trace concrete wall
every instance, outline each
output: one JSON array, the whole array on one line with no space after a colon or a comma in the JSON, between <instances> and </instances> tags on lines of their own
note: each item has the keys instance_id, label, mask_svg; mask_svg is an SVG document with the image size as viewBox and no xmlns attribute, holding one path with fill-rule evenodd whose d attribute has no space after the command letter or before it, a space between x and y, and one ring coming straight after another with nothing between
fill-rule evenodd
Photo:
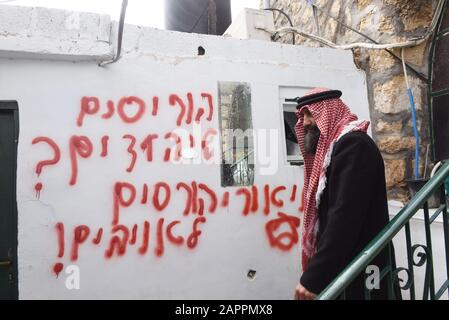
<instances>
[{"instance_id":1,"label":"concrete wall","mask_svg":"<svg viewBox=\"0 0 449 320\"><path fill-rule=\"evenodd\" d=\"M97 39L98 23L87 24L87 39L79 39L78 33L67 30L64 18L73 14L57 10L41 11L39 21L46 15L50 23L26 25L17 33L12 31L18 18L31 21L37 9L0 7L4 15L0 34L0 100L18 100L20 119L20 132L18 152L17 193L19 224L19 294L21 299L76 298L259 298L290 299L300 275L300 230L295 223L301 218L300 205L303 173L301 169L287 164L284 148L282 109L283 98L315 86L333 87L336 82L345 93L343 98L362 119L368 117L365 75L354 67L351 54L327 49L297 47L259 41L248 41L162 31L126 25L124 57L116 64L100 67L96 63L114 51L113 35L105 44ZM256 154L270 157L257 157L254 187L220 187L218 136L213 133L206 138L204 134L219 129L218 85L220 81L247 82L251 89L252 121L258 137L274 132L274 142L256 141ZM192 149L189 139L181 141L182 163L164 160L166 154L177 155L174 139L165 135L171 132L193 134L195 143ZM47 57L40 44L48 26L58 35ZM145 138L150 134L157 134L150 159ZM73 49L58 48L59 39L68 39ZM189 109L199 121L188 122ZM205 55L197 56L199 45L205 49ZM181 117L181 100L186 106L186 113ZM100 29L115 32L113 24ZM68 289L76 287L78 271L80 290ZM135 199L130 201L133 188L137 191ZM204 161L210 151L214 152L208 162ZM192 109L189 108L189 93L192 94ZM7 10L17 10L14 15L6 14ZM91 19L98 22L101 17L93 15ZM22 34L29 38L25 46ZM83 49L77 47L78 40L83 44ZM215 194L218 206L212 205ZM198 117L201 108L205 113ZM98 98L98 110L94 98Z\"/></svg>"}]
</instances>

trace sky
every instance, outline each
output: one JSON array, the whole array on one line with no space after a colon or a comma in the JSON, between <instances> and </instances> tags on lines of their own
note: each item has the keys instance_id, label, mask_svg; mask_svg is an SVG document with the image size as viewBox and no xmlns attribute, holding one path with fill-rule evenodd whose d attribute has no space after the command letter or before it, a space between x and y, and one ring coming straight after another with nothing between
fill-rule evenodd
<instances>
[{"instance_id":1,"label":"sky","mask_svg":"<svg viewBox=\"0 0 449 320\"><path fill-rule=\"evenodd\" d=\"M119 20L121 5L122 0L0 0L0 4L27 6L44 7L54 8L77 11L83 11L107 14L111 15L113 20ZM126 15L126 23L164 29L164 0L129 0ZM259 8L260 0L230 0L233 20L243 8Z\"/></svg>"}]
</instances>

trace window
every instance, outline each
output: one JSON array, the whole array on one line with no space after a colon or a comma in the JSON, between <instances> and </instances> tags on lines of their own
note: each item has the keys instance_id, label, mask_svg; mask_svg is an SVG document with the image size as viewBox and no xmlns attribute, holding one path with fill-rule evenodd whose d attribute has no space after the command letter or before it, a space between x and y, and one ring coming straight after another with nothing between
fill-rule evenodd
<instances>
[{"instance_id":1,"label":"window","mask_svg":"<svg viewBox=\"0 0 449 320\"><path fill-rule=\"evenodd\" d=\"M251 89L249 84L241 82L219 82L218 85L220 127L222 160L221 165L221 184L223 187L230 186L248 186L253 184L254 180L254 143L251 110Z\"/></svg>"},{"instance_id":2,"label":"window","mask_svg":"<svg viewBox=\"0 0 449 320\"><path fill-rule=\"evenodd\" d=\"M284 152L287 165L303 165L303 159L296 136L295 127L298 120L295 113L296 109L296 103L292 102L287 102L286 99L289 99L304 95L311 88L305 87L280 87L279 92L279 98L280 108L282 112L282 122L281 126L283 129Z\"/></svg>"}]
</instances>

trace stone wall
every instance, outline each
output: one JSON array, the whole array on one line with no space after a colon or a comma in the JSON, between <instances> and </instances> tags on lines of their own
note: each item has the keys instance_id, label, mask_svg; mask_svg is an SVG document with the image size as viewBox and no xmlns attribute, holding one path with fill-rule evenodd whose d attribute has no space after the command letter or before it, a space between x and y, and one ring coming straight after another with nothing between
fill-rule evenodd
<instances>
[{"instance_id":1,"label":"stone wall","mask_svg":"<svg viewBox=\"0 0 449 320\"><path fill-rule=\"evenodd\" d=\"M336 18L380 43L398 42L424 34L430 24L437 1L419 0L412 1L390 0L316 0L316 5L320 8L315 18L311 7L306 0L271 0L271 7L281 9L291 16L294 26L319 35L339 44L370 41L330 17ZM407 179L413 178L414 154L415 143L409 103L401 61L384 50L355 49L354 60L358 67L366 70L373 136L382 153L385 162L387 185L389 198L404 201L408 200L409 196L406 183ZM408 78L414 94L420 138L420 174L423 174L427 147L430 142L427 94L427 84L415 72L408 70ZM415 70L426 78L428 71L428 53L430 45L430 40L420 45L405 50L405 59ZM317 42L296 35L296 43L311 46L320 46ZM285 16L275 13L275 27L287 26L288 22ZM291 44L292 38L291 34L284 34L277 40ZM401 50L392 50L399 58ZM430 170L426 170L428 176Z\"/></svg>"}]
</instances>

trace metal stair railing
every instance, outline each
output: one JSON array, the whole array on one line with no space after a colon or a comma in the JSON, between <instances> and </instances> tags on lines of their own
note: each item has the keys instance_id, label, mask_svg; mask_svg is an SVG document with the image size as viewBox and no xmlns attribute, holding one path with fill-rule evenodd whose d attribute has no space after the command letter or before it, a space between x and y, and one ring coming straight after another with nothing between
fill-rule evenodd
<instances>
[{"instance_id":1,"label":"metal stair railing","mask_svg":"<svg viewBox=\"0 0 449 320\"><path fill-rule=\"evenodd\" d=\"M411 200L357 256L353 260L315 299L320 300L345 299L345 291L355 278L365 272L371 261L386 248L388 249L393 238L404 228L407 248L407 267L394 268L390 258L385 268L380 273L380 281L386 277L388 287L388 299L396 299L394 289L397 285L403 290L408 290L411 301L416 299L414 272L414 267L422 267L425 263L425 274L422 300L435 300L441 298L445 292L449 293L449 224L444 184L445 180L449 177L449 161L446 161L436 173L416 194ZM433 259L431 231L431 225L441 213L443 220L444 243L445 247L446 279L442 285L436 290L435 285ZM409 220L422 208L424 213L424 225L426 240L426 244L412 244ZM438 191L441 205L430 217L428 205L428 199ZM399 274L403 270L407 275L407 281L402 285L403 280L399 279ZM373 289L365 288L365 298L369 299ZM415 261L415 255L419 260Z\"/></svg>"}]
</instances>

